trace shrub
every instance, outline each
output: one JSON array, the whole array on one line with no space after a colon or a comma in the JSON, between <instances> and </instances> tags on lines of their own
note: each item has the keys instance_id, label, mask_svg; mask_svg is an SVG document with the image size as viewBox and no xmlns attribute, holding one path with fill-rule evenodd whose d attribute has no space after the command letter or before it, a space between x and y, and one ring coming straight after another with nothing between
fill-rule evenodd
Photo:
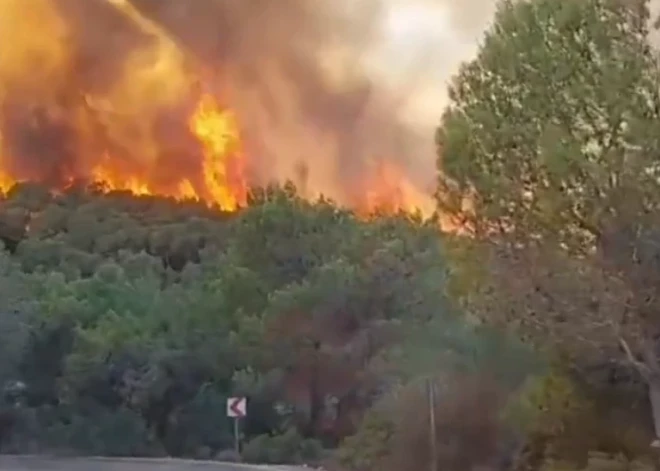
<instances>
[{"instance_id":1,"label":"shrub","mask_svg":"<svg viewBox=\"0 0 660 471\"><path fill-rule=\"evenodd\" d=\"M297 464L313 462L321 458L323 451L321 444L316 440L303 438L294 428L289 428L284 433L276 435L260 435L254 438L247 443L244 448L242 454L243 461L250 463L275 464Z\"/></svg>"},{"instance_id":2,"label":"shrub","mask_svg":"<svg viewBox=\"0 0 660 471\"><path fill-rule=\"evenodd\" d=\"M124 409L113 411L100 411L88 416L74 416L69 423L60 423L50 426L46 432L45 442L49 444L52 449L61 450L70 450L85 455L108 456L150 456L162 454L161 448L152 439L141 417L130 410Z\"/></svg>"},{"instance_id":3,"label":"shrub","mask_svg":"<svg viewBox=\"0 0 660 471\"><path fill-rule=\"evenodd\" d=\"M586 459L586 453L594 444L595 435L589 431L598 419L590 403L570 378L555 371L543 376L529 379L518 394L512 397L504 410L504 418L524 435L527 444L524 456L519 457L528 466L534 466L541 460L554 457L565 459L580 464Z\"/></svg>"},{"instance_id":4,"label":"shrub","mask_svg":"<svg viewBox=\"0 0 660 471\"><path fill-rule=\"evenodd\" d=\"M436 428L436 447L438 470L457 470L470 469L475 466L492 464L499 456L504 429L499 414L501 401L497 390L489 382L473 377L454 377L448 386L438 393L435 412ZM388 470L394 471L428 469L431 456L429 428L429 409L426 388L415 386L408 386L391 402L389 410L379 407L381 416L367 416L356 434L345 441L339 454L340 463L347 468L355 471Z\"/></svg>"},{"instance_id":5,"label":"shrub","mask_svg":"<svg viewBox=\"0 0 660 471\"><path fill-rule=\"evenodd\" d=\"M231 447L233 443L231 424L226 416L226 398L211 388L202 388L192 400L173 413L167 435L164 440L164 445L173 456L187 456L197 458L211 458L217 451Z\"/></svg>"},{"instance_id":6,"label":"shrub","mask_svg":"<svg viewBox=\"0 0 660 471\"><path fill-rule=\"evenodd\" d=\"M380 410L372 409L365 416L358 430L354 435L349 437L342 443L338 453L338 458L341 465L349 469L357 471L367 471L375 468L377 464L387 457L391 445L391 440L395 431L395 425L391 418L387 417Z\"/></svg>"}]
</instances>

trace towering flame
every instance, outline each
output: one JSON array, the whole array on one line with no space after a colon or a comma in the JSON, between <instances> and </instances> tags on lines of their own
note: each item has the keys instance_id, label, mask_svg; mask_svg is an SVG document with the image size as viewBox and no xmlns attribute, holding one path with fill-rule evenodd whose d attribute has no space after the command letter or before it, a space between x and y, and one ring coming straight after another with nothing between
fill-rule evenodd
<instances>
[{"instance_id":1,"label":"towering flame","mask_svg":"<svg viewBox=\"0 0 660 471\"><path fill-rule=\"evenodd\" d=\"M169 190L160 189L146 176L142 178L136 174L124 171L116 167L116 161L106 154L91 171L91 178L109 190L127 190L137 195L145 195L161 193L181 199L202 199L216 203L223 211L233 211L247 202L247 187L244 156L242 152L238 123L230 110L222 108L213 96L206 94L201 97L189 121L190 130L200 143L203 158L201 165L202 181L203 185L197 190L188 177L183 176L179 178L175 186ZM11 180L7 180L7 184L12 185Z\"/></svg>"},{"instance_id":2,"label":"towering flame","mask_svg":"<svg viewBox=\"0 0 660 471\"><path fill-rule=\"evenodd\" d=\"M246 204L249 185L276 179L297 177L272 166L261 138L255 139L255 126L275 128L278 122L292 123L295 119L284 111L305 105L300 103L282 104L282 94L259 98L281 113L278 118L238 112L241 102L254 109L253 98L244 90L228 98L225 85L207 77L207 65L191 55L169 29L145 15L136 5L143 0L0 0L0 41L6 45L0 55L0 189L7 191L16 181L37 180L58 189L79 180L99 183L109 190L128 190L139 195L157 194L209 202L228 212ZM392 160L381 160L365 170L364 161L327 164L328 150L336 147L339 154L351 148L330 142L333 136L321 128L325 116L317 122L299 123L293 140L286 135L287 148L318 168L337 170L340 191L330 195L366 213L376 209L391 211L419 209L428 214L434 209L430 196L418 189L405 175L405 171ZM327 101L329 120L341 127L346 115L343 105ZM355 149L369 149L346 128L347 141L355 142ZM310 197L318 194L319 189L308 188ZM262 173L257 179L251 172L255 167ZM260 145L249 146L250 141L260 140ZM311 151L318 152L318 157L309 157Z\"/></svg>"},{"instance_id":3,"label":"towering flame","mask_svg":"<svg viewBox=\"0 0 660 471\"><path fill-rule=\"evenodd\" d=\"M190 123L191 129L203 144L204 148L203 173L205 184L211 196L222 209L230 211L246 203L247 190L238 124L233 114L228 110L221 109L211 95L204 95L200 101Z\"/></svg>"}]
</instances>

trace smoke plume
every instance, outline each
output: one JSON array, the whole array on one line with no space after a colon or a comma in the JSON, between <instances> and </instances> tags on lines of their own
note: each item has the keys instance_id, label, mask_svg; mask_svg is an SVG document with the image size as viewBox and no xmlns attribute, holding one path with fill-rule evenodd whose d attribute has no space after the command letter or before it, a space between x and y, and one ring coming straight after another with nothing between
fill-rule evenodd
<instances>
[{"instance_id":1,"label":"smoke plume","mask_svg":"<svg viewBox=\"0 0 660 471\"><path fill-rule=\"evenodd\" d=\"M425 205L432 189L434 169L433 129L442 111L446 82L461 60L469 58L494 9L495 0L405 0L4 0L0 5L0 38L7 52L0 56L0 127L2 148L1 167L13 179L36 179L60 186L72 177L96 177L101 164L104 175L131 175L150 182L153 188L173 194L184 173L196 191L204 185L199 170L201 149L189 131L188 119L202 93L211 93L236 115L248 161L248 180L252 185L291 178L312 197L322 192L348 204L360 204L366 193L383 178L383 163L395 186L407 185L416 205Z\"/></svg>"}]
</instances>

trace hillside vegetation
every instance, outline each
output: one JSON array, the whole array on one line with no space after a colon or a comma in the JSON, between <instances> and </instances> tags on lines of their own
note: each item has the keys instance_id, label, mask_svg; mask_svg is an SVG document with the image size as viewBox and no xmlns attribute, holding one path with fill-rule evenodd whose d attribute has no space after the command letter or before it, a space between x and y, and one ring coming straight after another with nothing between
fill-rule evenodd
<instances>
[{"instance_id":1,"label":"hillside vegetation","mask_svg":"<svg viewBox=\"0 0 660 471\"><path fill-rule=\"evenodd\" d=\"M12 189L0 206L0 232L5 248L0 261L1 377L5 398L0 429L3 451L54 451L119 455L160 455L209 457L233 447L232 425L225 416L225 399L233 394L249 396L249 415L242 425L246 457L258 461L288 461L319 457L320 448L335 447L342 438L354 432L365 410L405 377L403 364L389 348L405 339L413 326L434 324L459 327L442 287L448 274L436 225L408 215L378 216L363 220L327 201L308 202L298 197L291 186L256 191L248 207L235 214L218 212L198 203L73 188L57 195L36 184L20 184ZM466 347L471 346L473 332L463 327Z\"/></svg>"},{"instance_id":2,"label":"hillside vegetation","mask_svg":"<svg viewBox=\"0 0 660 471\"><path fill-rule=\"evenodd\" d=\"M17 184L0 203L0 387L0 450L6 452L195 457L273 463L317 463L355 471L416 471L436 462L437 470L559 470L640 469L656 457L660 434L660 276L658 240L660 232L660 69L656 52L649 44L649 2L612 0L504 0L474 60L464 64L449 88L449 103L438 126L438 211L463 223L457 233L440 233L438 222L407 213L358 215L327 200L305 201L290 184L253 190L247 206L229 214L200 203L74 186L58 194L32 183ZM241 422L242 456L233 455L232 422L224 415L227 396L248 396L248 417Z\"/></svg>"}]
</instances>

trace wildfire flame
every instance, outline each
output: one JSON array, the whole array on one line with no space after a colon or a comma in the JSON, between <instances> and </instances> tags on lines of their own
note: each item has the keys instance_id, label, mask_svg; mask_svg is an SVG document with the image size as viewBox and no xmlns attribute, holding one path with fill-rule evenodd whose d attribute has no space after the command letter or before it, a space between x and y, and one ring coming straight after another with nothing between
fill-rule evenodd
<instances>
[{"instance_id":1,"label":"wildfire flame","mask_svg":"<svg viewBox=\"0 0 660 471\"><path fill-rule=\"evenodd\" d=\"M363 197L359 203L357 209L359 213L366 214L374 212L383 212L388 213L421 211L425 215L431 214L434 209L434 202L406 178L404 172L389 160L379 160L373 162L369 178L364 182Z\"/></svg>"},{"instance_id":2,"label":"wildfire flame","mask_svg":"<svg viewBox=\"0 0 660 471\"><path fill-rule=\"evenodd\" d=\"M250 123L239 123L237 116L218 95L200 84L199 69L164 29L147 18L127 0L106 0L106 4L148 39L134 42L129 50L118 52L118 65L111 76L89 72L85 75L77 52L71 48L73 31L60 10L67 4L53 0L1 0L0 5L0 40L9 45L0 57L0 189L6 192L18 181L37 180L58 188L79 180L100 183L106 190L127 190L139 195L159 194L182 199L195 199L212 203L228 212L246 204L249 181L247 169L250 163L244 144L241 129ZM393 212L418 208L427 215L435 208L431 198L407 180L403 171L390 161L380 161L360 186L360 194L349 199L360 213L367 214L375 210ZM94 2L80 2L91 8Z\"/></svg>"},{"instance_id":3,"label":"wildfire flame","mask_svg":"<svg viewBox=\"0 0 660 471\"><path fill-rule=\"evenodd\" d=\"M240 205L244 205L246 201L247 185L245 180L244 163L241 152L241 145L238 125L234 116L229 110L222 110L211 96L205 94L199 103L197 109L190 122L191 129L204 145L204 152L203 173L206 186L214 200L224 210L234 210Z\"/></svg>"},{"instance_id":4,"label":"wildfire flame","mask_svg":"<svg viewBox=\"0 0 660 471\"><path fill-rule=\"evenodd\" d=\"M203 191L197 191L188 177L182 177L172 191L159 191L149 180L114 168L112 159L106 155L92 170L91 175L93 180L100 183L108 190L127 190L137 195L146 195L162 193L181 199L202 199L212 201L225 211L233 211L247 202L247 185L245 175L244 157L241 151L241 143L238 124L230 110L223 109L211 95L203 95L189 120L189 128L202 147L203 160L202 164L203 184ZM12 184L11 180L7 180L8 185Z\"/></svg>"}]
</instances>

